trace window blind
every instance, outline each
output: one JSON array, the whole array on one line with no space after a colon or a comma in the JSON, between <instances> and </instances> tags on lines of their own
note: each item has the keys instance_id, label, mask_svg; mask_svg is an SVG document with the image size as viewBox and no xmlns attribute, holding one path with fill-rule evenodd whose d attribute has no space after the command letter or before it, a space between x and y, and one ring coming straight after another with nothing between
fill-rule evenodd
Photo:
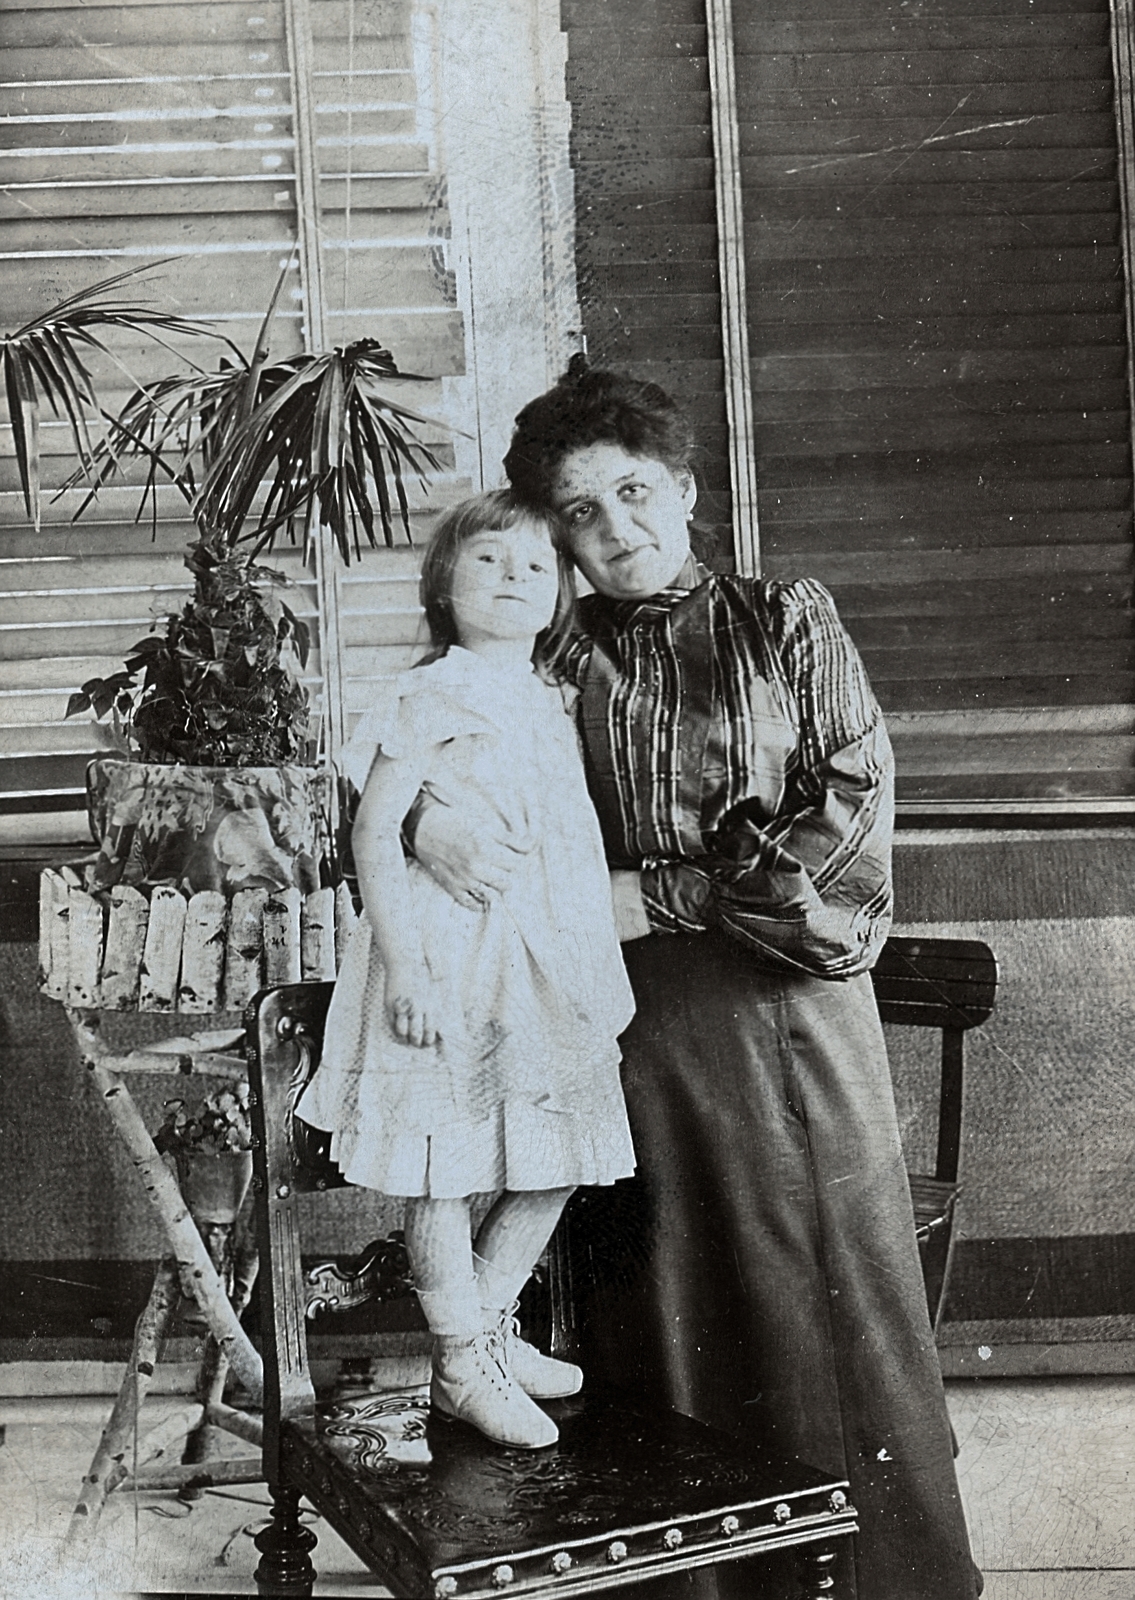
<instances>
[{"instance_id":1,"label":"window blind","mask_svg":"<svg viewBox=\"0 0 1135 1600\"><path fill-rule=\"evenodd\" d=\"M1130 608L1132 487L1124 295L1108 5L1091 0L927 0L914 14L897 0L773 0L759 8L734 6L749 294L749 322L764 570L773 575L809 572L829 584L865 657L897 745L900 799L909 812L962 810L975 802L1040 810L1124 804L1135 794L1135 655Z\"/></svg>"},{"instance_id":2,"label":"window blind","mask_svg":"<svg viewBox=\"0 0 1135 1600\"><path fill-rule=\"evenodd\" d=\"M210 318L247 351L297 233L295 111L281 3L160 4L139 0L135 4L25 5L0 12L0 301L9 329L63 295L144 260L173 261L134 281L130 291L165 309ZM428 53L410 0L379 7L315 0L310 7L317 217L328 335L336 343L365 334L382 338L403 368L423 375L405 394L411 405L438 413L442 378L463 369L463 332L446 255L448 222L429 120ZM0 446L0 843L59 845L84 839L83 774L90 756L112 743L107 729L86 719L62 720L67 697L85 678L115 669L130 646L189 592L180 553L194 532L179 498L163 496L156 536L132 522L138 495L128 487L107 488L80 522L72 524L75 494L49 505L40 534L29 528L18 491L10 430L3 429ZM91 362L112 402L174 365L168 352L145 341L117 341L112 362ZM275 357L301 349L305 288L298 270L272 334ZM59 484L70 469L66 428L48 421L43 431L46 482ZM273 561L300 583L295 609L317 625L316 589L286 548ZM398 556L384 569L378 554L369 560L372 601L384 603L372 585L398 580ZM193 356L204 365L215 359L207 341L194 341ZM312 685L318 698L321 659L317 626ZM416 632L416 620L401 616L403 647ZM347 644L346 676L356 664Z\"/></svg>"},{"instance_id":3,"label":"window blind","mask_svg":"<svg viewBox=\"0 0 1135 1600\"><path fill-rule=\"evenodd\" d=\"M889 716L906 816L1126 809L1135 791L1135 657L1130 610L1132 485L1121 221L1107 0L926 0L915 9L899 0L768 0L760 6L733 4L762 570L772 576L816 575L833 589ZM693 403L721 566L728 546L729 499L722 396L704 10L700 2L564 0L577 181L581 302L592 355L665 382Z\"/></svg>"}]
</instances>

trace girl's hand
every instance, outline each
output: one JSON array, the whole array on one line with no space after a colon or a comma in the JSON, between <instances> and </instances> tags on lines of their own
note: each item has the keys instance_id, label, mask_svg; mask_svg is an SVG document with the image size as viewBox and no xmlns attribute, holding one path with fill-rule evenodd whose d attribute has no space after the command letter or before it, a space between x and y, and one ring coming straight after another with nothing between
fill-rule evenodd
<instances>
[{"instance_id":1,"label":"girl's hand","mask_svg":"<svg viewBox=\"0 0 1135 1600\"><path fill-rule=\"evenodd\" d=\"M423 962L401 962L387 966L385 977L384 1000L386 1016L392 1030L399 1039L414 1047L431 1047L439 1041L438 1010L433 981Z\"/></svg>"}]
</instances>

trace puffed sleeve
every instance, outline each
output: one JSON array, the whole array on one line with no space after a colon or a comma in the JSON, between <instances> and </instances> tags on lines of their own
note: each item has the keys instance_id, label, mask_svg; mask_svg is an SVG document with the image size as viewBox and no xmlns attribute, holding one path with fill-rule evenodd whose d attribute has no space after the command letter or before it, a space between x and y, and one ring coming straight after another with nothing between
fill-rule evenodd
<instances>
[{"instance_id":1,"label":"puffed sleeve","mask_svg":"<svg viewBox=\"0 0 1135 1600\"><path fill-rule=\"evenodd\" d=\"M560 653L556 666L557 674L563 681L577 689L581 688L586 675L586 670L592 654L593 641L583 633L575 632L569 639Z\"/></svg>"},{"instance_id":2,"label":"puffed sleeve","mask_svg":"<svg viewBox=\"0 0 1135 1600\"><path fill-rule=\"evenodd\" d=\"M446 675L431 671L433 664L401 673L396 679L377 685L370 706L363 713L343 751L341 761L343 772L361 793L379 750L390 759L399 760L462 735L492 732L492 723L463 700L461 683L446 682Z\"/></svg>"},{"instance_id":3,"label":"puffed sleeve","mask_svg":"<svg viewBox=\"0 0 1135 1600\"><path fill-rule=\"evenodd\" d=\"M883 719L855 647L839 620L830 594L811 580L778 586L777 650L785 681L800 714L798 747L779 815L759 820L748 803L735 807L706 842L705 857L652 864L641 874L647 914L659 932L717 926L773 964L832 979L846 979L870 968L889 930L892 905L890 853L893 818L893 758Z\"/></svg>"}]
</instances>

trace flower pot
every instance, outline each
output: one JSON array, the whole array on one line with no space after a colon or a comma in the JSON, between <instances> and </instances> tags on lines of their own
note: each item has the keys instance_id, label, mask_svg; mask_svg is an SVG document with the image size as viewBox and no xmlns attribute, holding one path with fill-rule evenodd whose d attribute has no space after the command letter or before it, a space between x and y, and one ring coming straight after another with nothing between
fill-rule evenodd
<instances>
[{"instance_id":1,"label":"flower pot","mask_svg":"<svg viewBox=\"0 0 1135 1600\"><path fill-rule=\"evenodd\" d=\"M340 879L333 842L337 779L329 768L211 768L161 765L103 758L91 763L87 772L89 817L100 853L76 868L44 869L40 897L40 986L43 992L77 1007L158 1012L239 1013L261 986L310 980L331 981L355 915L348 888Z\"/></svg>"},{"instance_id":2,"label":"flower pot","mask_svg":"<svg viewBox=\"0 0 1135 1600\"><path fill-rule=\"evenodd\" d=\"M90 763L87 775L89 820L100 850L95 869L95 887L174 885L189 893L218 890L228 898L241 889L285 890L294 887L306 894L320 887L321 869L330 858L333 775L326 769L296 766L235 768L165 765L102 758Z\"/></svg>"},{"instance_id":3,"label":"flower pot","mask_svg":"<svg viewBox=\"0 0 1135 1600\"><path fill-rule=\"evenodd\" d=\"M174 1156L182 1195L197 1224L230 1225L234 1223L246 1196L252 1175L252 1156L250 1151L239 1150L216 1153L202 1149L176 1150Z\"/></svg>"}]
</instances>

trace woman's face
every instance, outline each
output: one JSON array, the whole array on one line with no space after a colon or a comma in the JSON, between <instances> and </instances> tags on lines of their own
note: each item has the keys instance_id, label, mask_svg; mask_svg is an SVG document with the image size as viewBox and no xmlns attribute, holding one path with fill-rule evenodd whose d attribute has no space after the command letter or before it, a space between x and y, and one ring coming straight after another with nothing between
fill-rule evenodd
<instances>
[{"instance_id":1,"label":"woman's face","mask_svg":"<svg viewBox=\"0 0 1135 1600\"><path fill-rule=\"evenodd\" d=\"M618 444L599 442L573 451L565 457L553 490L554 503L566 525L569 552L578 568L597 591L611 598L646 598L675 581L690 553L688 523L696 498L696 487L690 474L677 475L661 461L631 455Z\"/></svg>"}]
</instances>

